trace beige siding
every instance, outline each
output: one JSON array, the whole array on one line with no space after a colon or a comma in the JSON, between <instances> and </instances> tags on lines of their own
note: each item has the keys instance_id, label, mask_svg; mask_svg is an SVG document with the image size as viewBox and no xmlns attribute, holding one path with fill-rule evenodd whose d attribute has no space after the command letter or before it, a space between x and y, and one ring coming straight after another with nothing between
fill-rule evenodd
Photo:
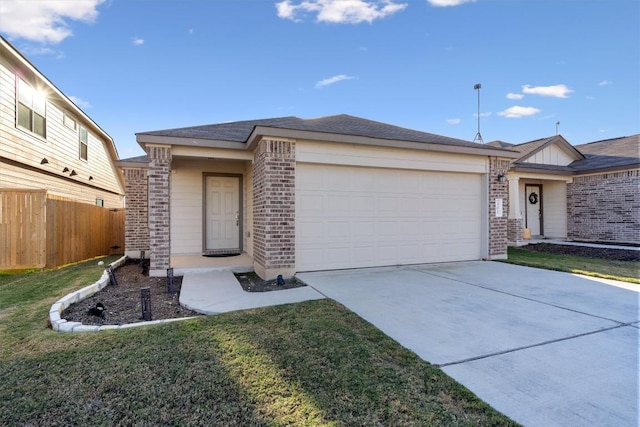
<instances>
[{"instance_id":1,"label":"beige siding","mask_svg":"<svg viewBox=\"0 0 640 427\"><path fill-rule=\"evenodd\" d=\"M385 147L377 147L303 141L297 141L296 146L296 162L375 167L400 169L474 173L487 173L487 158L483 156L428 152L417 150L398 149Z\"/></svg>"},{"instance_id":2,"label":"beige siding","mask_svg":"<svg viewBox=\"0 0 640 427\"><path fill-rule=\"evenodd\" d=\"M124 199L122 195L109 192L100 189L87 186L79 186L67 180L58 177L41 174L35 174L16 165L0 162L0 189L4 188L13 189L46 190L50 196L56 196L88 204L95 204L97 199L103 199L105 208L124 208ZM69 195L73 195L72 199Z\"/></svg>"},{"instance_id":3,"label":"beige siding","mask_svg":"<svg viewBox=\"0 0 640 427\"><path fill-rule=\"evenodd\" d=\"M566 153L565 151L554 145L551 145L538 152L528 159L524 161L525 163L553 165L566 166L573 162L575 159Z\"/></svg>"},{"instance_id":4,"label":"beige siding","mask_svg":"<svg viewBox=\"0 0 640 427\"><path fill-rule=\"evenodd\" d=\"M78 128L71 129L63 124L64 112L70 112L71 106L67 107L67 101L59 98L52 91L46 92L47 85L34 77L25 75L23 79L34 88L42 88L47 95L46 112L46 140L40 137L16 126L16 81L15 67L8 57L2 56L0 60L0 156L6 160L0 164L0 187L23 188L43 188L61 196L80 201L95 202L95 197L87 195L97 193L103 194L117 193L118 197L113 195L100 197L121 208L124 192L120 176L114 165L108 149L112 142L97 135L102 135L89 123L82 123L81 118L72 114L78 125L84 125L89 130L88 161L79 158L79 143ZM111 202L114 198L119 198L119 203ZM49 161L45 164L41 164L44 158ZM14 169L23 168L20 174ZM71 171L75 171L77 175L70 176ZM62 171L68 167L67 173ZM10 171L8 164L12 166Z\"/></svg>"},{"instance_id":5,"label":"beige siding","mask_svg":"<svg viewBox=\"0 0 640 427\"><path fill-rule=\"evenodd\" d=\"M203 174L226 174L243 175L243 181L246 188L245 166L244 162L205 160L190 160L182 158L173 158L171 169L171 255L194 254L202 253L203 249ZM246 202L245 204L245 219L246 217Z\"/></svg>"},{"instance_id":6,"label":"beige siding","mask_svg":"<svg viewBox=\"0 0 640 427\"><path fill-rule=\"evenodd\" d=\"M525 184L534 184L541 185L542 189L543 228L544 236L548 238L567 238L567 232L566 181L536 180L528 179L519 181L520 193L520 210L522 218L524 218L526 198L525 195Z\"/></svg>"},{"instance_id":7,"label":"beige siding","mask_svg":"<svg viewBox=\"0 0 640 427\"><path fill-rule=\"evenodd\" d=\"M567 213L566 182L547 182L543 184L543 207L544 233L546 238L567 238Z\"/></svg>"}]
</instances>

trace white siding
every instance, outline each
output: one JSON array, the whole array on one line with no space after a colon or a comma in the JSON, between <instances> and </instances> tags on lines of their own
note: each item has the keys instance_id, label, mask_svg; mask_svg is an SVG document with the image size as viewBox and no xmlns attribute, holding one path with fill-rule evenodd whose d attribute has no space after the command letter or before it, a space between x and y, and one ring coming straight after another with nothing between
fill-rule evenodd
<instances>
[{"instance_id":1,"label":"white siding","mask_svg":"<svg viewBox=\"0 0 640 427\"><path fill-rule=\"evenodd\" d=\"M332 164L401 169L472 173L488 173L487 157L469 155L429 152L418 150L397 149L386 147L377 147L329 143L322 143L306 141L297 141L296 146L296 162Z\"/></svg>"},{"instance_id":2,"label":"white siding","mask_svg":"<svg viewBox=\"0 0 640 427\"><path fill-rule=\"evenodd\" d=\"M23 79L34 88L44 88L47 97L46 110L46 140L40 137L16 126L16 80L15 67L8 57L2 56L0 62L0 156L7 160L0 162L0 187L21 188L41 188L64 197L82 201L95 198L88 198L87 194L109 192L117 194L103 197L105 202L119 196L119 202L111 207L122 207L122 203L124 191L119 173L115 167L107 147L112 143L97 137L100 133L89 123L82 123L81 118L72 115L79 125L84 125L89 130L88 161L79 159L79 144L78 129L73 130L63 124L64 114L68 107L65 100L59 99L52 91L46 92L47 84L36 80L35 76L24 75ZM22 168L21 174L9 169L8 163L14 168ZM40 164L44 157L48 160L48 164ZM77 173L74 177L69 176L72 170ZM63 172L63 168L68 168L68 172Z\"/></svg>"},{"instance_id":3,"label":"white siding","mask_svg":"<svg viewBox=\"0 0 640 427\"><path fill-rule=\"evenodd\" d=\"M540 185L542 189L543 233L546 238L567 238L567 222L566 181L536 180L519 180L520 194L520 209L523 219L524 217L526 200L525 193L525 184L533 184Z\"/></svg>"},{"instance_id":4,"label":"white siding","mask_svg":"<svg viewBox=\"0 0 640 427\"><path fill-rule=\"evenodd\" d=\"M530 158L525 160L525 163L554 165L566 166L573 162L575 159L568 154L566 152L555 145L551 145L536 153Z\"/></svg>"},{"instance_id":5,"label":"white siding","mask_svg":"<svg viewBox=\"0 0 640 427\"><path fill-rule=\"evenodd\" d=\"M556 182L550 181L543 184L543 207L544 233L546 238L567 238L567 209L566 186L566 182Z\"/></svg>"},{"instance_id":6,"label":"white siding","mask_svg":"<svg viewBox=\"0 0 640 427\"><path fill-rule=\"evenodd\" d=\"M203 252L203 234L204 230L203 217L203 174L231 174L244 175L246 167L244 162L195 160L191 160L180 158L174 158L171 167L171 255L192 254L198 254ZM246 202L245 204L245 219L246 217ZM243 175L243 182L247 180Z\"/></svg>"},{"instance_id":7,"label":"white siding","mask_svg":"<svg viewBox=\"0 0 640 427\"><path fill-rule=\"evenodd\" d=\"M66 198L71 198L75 201L90 204L95 204L97 199L103 199L105 208L124 208L123 196L95 188L84 186L79 186L68 180L42 174L33 174L23 168L10 164L0 162L0 189L4 188L17 189L46 189L50 195Z\"/></svg>"}]
</instances>

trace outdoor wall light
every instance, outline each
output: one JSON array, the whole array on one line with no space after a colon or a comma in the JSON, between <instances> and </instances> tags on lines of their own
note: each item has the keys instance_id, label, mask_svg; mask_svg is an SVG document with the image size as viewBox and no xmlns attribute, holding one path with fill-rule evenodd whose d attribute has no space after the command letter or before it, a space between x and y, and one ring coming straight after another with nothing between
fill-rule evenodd
<instances>
[{"instance_id":1,"label":"outdoor wall light","mask_svg":"<svg viewBox=\"0 0 640 427\"><path fill-rule=\"evenodd\" d=\"M502 174L499 174L497 178L497 181L501 183L504 183L506 180L506 175Z\"/></svg>"},{"instance_id":2,"label":"outdoor wall light","mask_svg":"<svg viewBox=\"0 0 640 427\"><path fill-rule=\"evenodd\" d=\"M49 162L47 158L43 158L40 163L41 165L46 164L50 163Z\"/></svg>"}]
</instances>

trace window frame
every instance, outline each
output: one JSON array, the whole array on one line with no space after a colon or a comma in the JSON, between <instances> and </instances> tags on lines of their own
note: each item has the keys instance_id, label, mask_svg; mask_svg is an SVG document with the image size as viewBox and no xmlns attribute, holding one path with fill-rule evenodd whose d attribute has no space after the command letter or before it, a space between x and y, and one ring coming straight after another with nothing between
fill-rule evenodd
<instances>
[{"instance_id":1,"label":"window frame","mask_svg":"<svg viewBox=\"0 0 640 427\"><path fill-rule=\"evenodd\" d=\"M84 161L88 161L88 153L89 137L89 133L88 129L84 126L80 125L78 133L79 140L78 138L79 144L79 158ZM87 139L83 142L83 133ZM84 158L83 156L84 153Z\"/></svg>"},{"instance_id":2,"label":"window frame","mask_svg":"<svg viewBox=\"0 0 640 427\"><path fill-rule=\"evenodd\" d=\"M16 88L16 111L15 124L16 128L29 132L39 138L46 140L47 136L47 99L45 95L41 94L22 78L17 77Z\"/></svg>"},{"instance_id":3,"label":"window frame","mask_svg":"<svg viewBox=\"0 0 640 427\"><path fill-rule=\"evenodd\" d=\"M63 115L63 123L67 128L72 130L75 132L78 128L78 124L76 118L66 112L64 112Z\"/></svg>"}]
</instances>

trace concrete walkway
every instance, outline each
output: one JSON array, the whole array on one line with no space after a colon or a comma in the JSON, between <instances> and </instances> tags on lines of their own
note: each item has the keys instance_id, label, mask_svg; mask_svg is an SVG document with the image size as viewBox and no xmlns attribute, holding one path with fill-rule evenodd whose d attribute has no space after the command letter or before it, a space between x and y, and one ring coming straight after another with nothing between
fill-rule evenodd
<instances>
[{"instance_id":1,"label":"concrete walkway","mask_svg":"<svg viewBox=\"0 0 640 427\"><path fill-rule=\"evenodd\" d=\"M495 262L464 262L460 263L306 273L298 275L301 280L355 312L425 360L440 366L443 370L498 410L527 426L638 426L639 370L639 285L635 291L612 286L580 276Z\"/></svg>"},{"instance_id":2,"label":"concrete walkway","mask_svg":"<svg viewBox=\"0 0 640 427\"><path fill-rule=\"evenodd\" d=\"M324 298L325 297L310 286L271 292L245 292L231 271L227 270L219 270L190 273L184 274L180 296L180 304L192 310L205 314L216 314L238 310L293 303Z\"/></svg>"}]
</instances>

